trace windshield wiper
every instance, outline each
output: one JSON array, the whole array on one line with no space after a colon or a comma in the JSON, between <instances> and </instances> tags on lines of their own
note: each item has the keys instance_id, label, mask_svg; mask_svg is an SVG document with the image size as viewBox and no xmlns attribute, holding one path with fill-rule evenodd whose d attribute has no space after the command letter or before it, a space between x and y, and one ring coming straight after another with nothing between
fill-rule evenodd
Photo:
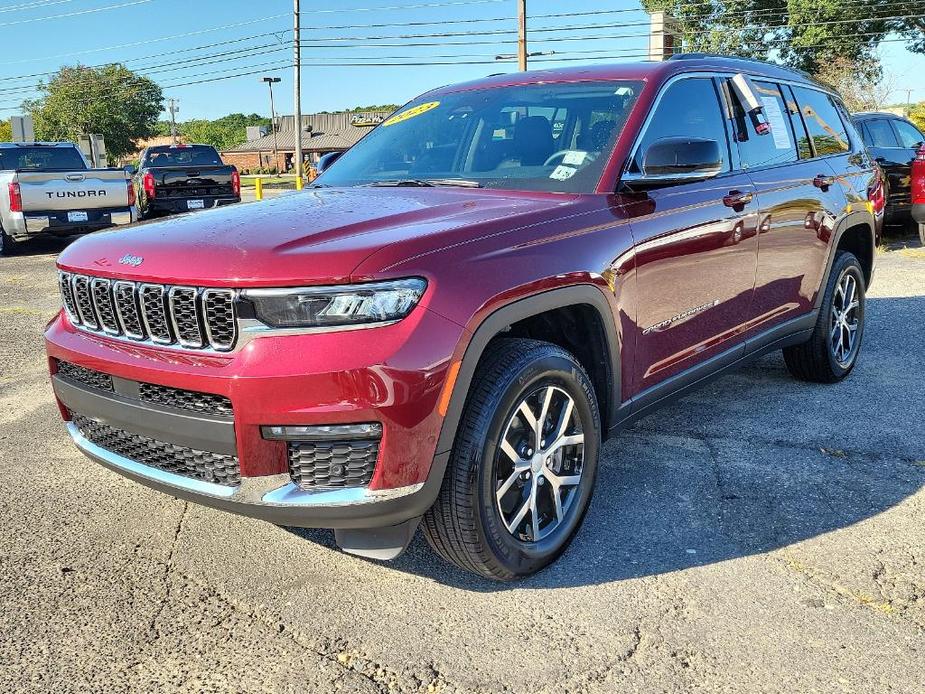
<instances>
[{"instance_id":1,"label":"windshield wiper","mask_svg":"<svg viewBox=\"0 0 925 694\"><path fill-rule=\"evenodd\" d=\"M366 184L368 187L437 187L439 186L452 187L478 188L482 186L479 182L470 180L449 178L441 179L400 179L376 181Z\"/></svg>"}]
</instances>

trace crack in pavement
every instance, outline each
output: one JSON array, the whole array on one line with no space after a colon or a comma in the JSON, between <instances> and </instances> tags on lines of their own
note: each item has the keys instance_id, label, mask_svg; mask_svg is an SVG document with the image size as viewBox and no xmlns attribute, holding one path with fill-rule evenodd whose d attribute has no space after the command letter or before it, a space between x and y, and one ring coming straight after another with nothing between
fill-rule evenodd
<instances>
[{"instance_id":1,"label":"crack in pavement","mask_svg":"<svg viewBox=\"0 0 925 694\"><path fill-rule=\"evenodd\" d=\"M163 598L157 609L153 614L149 624L148 632L152 637L152 642L160 638L160 634L156 624L170 600L172 588L171 584L170 575L173 568L175 555L183 525L184 520L188 512L188 501L182 501L182 507L174 533L167 559L164 563L164 579L165 593ZM137 544L132 554L137 552L138 547Z\"/></svg>"}]
</instances>

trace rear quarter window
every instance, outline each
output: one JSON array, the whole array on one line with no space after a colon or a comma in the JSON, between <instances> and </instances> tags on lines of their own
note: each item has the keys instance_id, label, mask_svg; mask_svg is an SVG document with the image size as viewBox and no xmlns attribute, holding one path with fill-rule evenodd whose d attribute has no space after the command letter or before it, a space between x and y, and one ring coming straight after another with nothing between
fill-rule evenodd
<instances>
[{"instance_id":1,"label":"rear quarter window","mask_svg":"<svg viewBox=\"0 0 925 694\"><path fill-rule=\"evenodd\" d=\"M816 90L800 87L794 87L793 89L810 138L815 148L816 156L826 156L850 152L851 146L847 131L837 108L829 95Z\"/></svg>"},{"instance_id":2,"label":"rear quarter window","mask_svg":"<svg viewBox=\"0 0 925 694\"><path fill-rule=\"evenodd\" d=\"M918 147L925 140L919 130L909 123L902 120L895 120L893 123L900 140L901 146L909 149Z\"/></svg>"},{"instance_id":3,"label":"rear quarter window","mask_svg":"<svg viewBox=\"0 0 925 694\"><path fill-rule=\"evenodd\" d=\"M899 147L899 142L889 122L885 119L872 119L863 122L867 136L865 140L868 146L883 148L895 148Z\"/></svg>"}]
</instances>

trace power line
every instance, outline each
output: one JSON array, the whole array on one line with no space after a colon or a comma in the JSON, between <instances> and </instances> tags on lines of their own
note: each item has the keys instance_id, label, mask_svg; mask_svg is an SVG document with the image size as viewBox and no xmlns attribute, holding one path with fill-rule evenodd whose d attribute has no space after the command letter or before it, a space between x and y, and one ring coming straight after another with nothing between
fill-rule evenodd
<instances>
[{"instance_id":1,"label":"power line","mask_svg":"<svg viewBox=\"0 0 925 694\"><path fill-rule=\"evenodd\" d=\"M21 25L26 23L41 22L57 19L97 13L110 10L146 4L153 0L132 0L118 4L76 11L54 15L24 19L0 23L0 27L5 26Z\"/></svg>"}]
</instances>

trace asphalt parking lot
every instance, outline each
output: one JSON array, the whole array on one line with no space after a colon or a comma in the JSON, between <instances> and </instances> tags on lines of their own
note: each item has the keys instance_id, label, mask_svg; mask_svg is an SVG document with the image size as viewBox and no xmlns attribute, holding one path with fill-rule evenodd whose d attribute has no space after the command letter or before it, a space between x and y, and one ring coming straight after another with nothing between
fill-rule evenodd
<instances>
[{"instance_id":1,"label":"asphalt parking lot","mask_svg":"<svg viewBox=\"0 0 925 694\"><path fill-rule=\"evenodd\" d=\"M511 691L521 692L718 691L921 692L925 676L925 254L915 241L882 253L869 297L867 330L859 367L845 383L825 387L794 382L775 353L649 417L605 446L596 497L580 535L558 563L530 580L501 586L456 570L433 556L420 536L410 551L391 565L366 561L337 552L327 531L293 531L184 503L129 482L80 456L67 439L48 385L40 331L59 306L52 261L64 244L48 241L0 264L0 691L298 691L302 692Z\"/></svg>"}]
</instances>

